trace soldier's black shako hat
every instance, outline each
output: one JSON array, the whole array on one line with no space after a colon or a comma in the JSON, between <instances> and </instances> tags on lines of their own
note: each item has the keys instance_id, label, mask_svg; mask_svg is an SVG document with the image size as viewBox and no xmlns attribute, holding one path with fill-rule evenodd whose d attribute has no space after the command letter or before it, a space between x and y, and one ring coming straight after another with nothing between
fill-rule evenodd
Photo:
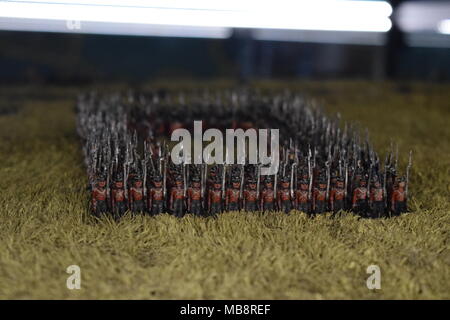
<instances>
[{"instance_id":1,"label":"soldier's black shako hat","mask_svg":"<svg viewBox=\"0 0 450 320\"><path fill-rule=\"evenodd\" d=\"M214 177L212 180L212 183L215 184L220 184L222 183L221 178L217 176L218 177Z\"/></svg>"},{"instance_id":2,"label":"soldier's black shako hat","mask_svg":"<svg viewBox=\"0 0 450 320\"><path fill-rule=\"evenodd\" d=\"M233 184L234 183L239 183L241 182L241 178L238 176L232 176L231 180Z\"/></svg>"},{"instance_id":3,"label":"soldier's black shako hat","mask_svg":"<svg viewBox=\"0 0 450 320\"><path fill-rule=\"evenodd\" d=\"M114 181L117 182L122 182L123 180L123 174L121 173L116 173L114 177Z\"/></svg>"},{"instance_id":4,"label":"soldier's black shako hat","mask_svg":"<svg viewBox=\"0 0 450 320\"><path fill-rule=\"evenodd\" d=\"M274 178L271 176L266 176L264 180L264 183L273 183Z\"/></svg>"},{"instance_id":5,"label":"soldier's black shako hat","mask_svg":"<svg viewBox=\"0 0 450 320\"><path fill-rule=\"evenodd\" d=\"M344 178L340 176L339 175L336 179L337 182L344 182Z\"/></svg>"},{"instance_id":6,"label":"soldier's black shako hat","mask_svg":"<svg viewBox=\"0 0 450 320\"><path fill-rule=\"evenodd\" d=\"M96 180L99 181L106 181L106 175L104 173L100 173L96 175Z\"/></svg>"},{"instance_id":7,"label":"soldier's black shako hat","mask_svg":"<svg viewBox=\"0 0 450 320\"><path fill-rule=\"evenodd\" d=\"M326 184L327 182L325 178L323 177L319 177L317 181L318 184Z\"/></svg>"}]
</instances>

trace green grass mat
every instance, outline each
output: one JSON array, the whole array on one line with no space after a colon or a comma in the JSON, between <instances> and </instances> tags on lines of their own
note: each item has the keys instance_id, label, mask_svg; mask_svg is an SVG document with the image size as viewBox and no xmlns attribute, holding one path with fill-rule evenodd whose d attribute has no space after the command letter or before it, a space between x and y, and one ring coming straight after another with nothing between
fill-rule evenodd
<instances>
[{"instance_id":1,"label":"green grass mat","mask_svg":"<svg viewBox=\"0 0 450 320\"><path fill-rule=\"evenodd\" d=\"M78 88L0 88L0 298L30 299L203 299L411 299L450 298L450 253L449 248L450 210L450 86L419 84L404 85L357 82L291 83L269 82L256 84L262 87L280 89L287 87L304 92L324 103L328 112L341 112L343 119L355 121L368 128L375 147L383 157L391 138L399 143L402 169L406 165L408 149L414 149L414 159L410 187L412 212L393 219L363 220L349 213L335 218L327 215L311 218L297 212L287 216L280 214L258 215L243 213L225 213L215 220L190 217L179 219L166 215L156 217L128 216L117 223L110 220L96 221L87 214L88 193L80 148L75 131L74 99ZM367 267L374 264L381 268L381 290L370 290L366 287ZM68 265L78 265L81 269L81 290L69 290L66 286Z\"/></svg>"}]
</instances>

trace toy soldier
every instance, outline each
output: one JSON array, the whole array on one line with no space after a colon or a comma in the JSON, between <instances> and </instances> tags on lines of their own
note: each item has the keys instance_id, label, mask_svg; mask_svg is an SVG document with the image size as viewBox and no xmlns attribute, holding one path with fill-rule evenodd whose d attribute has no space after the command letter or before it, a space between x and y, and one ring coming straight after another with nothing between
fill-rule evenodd
<instances>
[{"instance_id":1,"label":"toy soldier","mask_svg":"<svg viewBox=\"0 0 450 320\"><path fill-rule=\"evenodd\" d=\"M277 193L278 209L283 212L287 214L292 210L292 203L290 186L289 177L285 176L281 178L281 187L278 191Z\"/></svg>"},{"instance_id":2,"label":"toy soldier","mask_svg":"<svg viewBox=\"0 0 450 320\"><path fill-rule=\"evenodd\" d=\"M370 189L369 201L370 215L371 218L379 218L383 216L385 211L384 191L382 186L379 180L378 176L374 176L372 185Z\"/></svg>"},{"instance_id":3,"label":"toy soldier","mask_svg":"<svg viewBox=\"0 0 450 320\"><path fill-rule=\"evenodd\" d=\"M202 205L201 200L202 196L201 189L200 178L197 176L193 176L191 179L191 185L187 190L187 206L188 212L199 216L202 214Z\"/></svg>"},{"instance_id":4,"label":"toy soldier","mask_svg":"<svg viewBox=\"0 0 450 320\"><path fill-rule=\"evenodd\" d=\"M394 215L399 215L402 213L407 212L408 187L409 174L412 164L412 151L410 151L408 164L406 170L406 176L402 176L400 179L396 179L393 188L392 194L390 198L391 200L391 209Z\"/></svg>"},{"instance_id":5,"label":"toy soldier","mask_svg":"<svg viewBox=\"0 0 450 320\"><path fill-rule=\"evenodd\" d=\"M98 217L102 214L106 213L108 210L107 201L107 197L106 180L104 176L105 175L100 175L97 177L97 181L96 185L92 191L92 198L91 209L93 214L97 217Z\"/></svg>"},{"instance_id":6,"label":"toy soldier","mask_svg":"<svg viewBox=\"0 0 450 320\"><path fill-rule=\"evenodd\" d=\"M260 200L260 207L262 211L273 211L274 209L274 205L275 195L273 186L272 179L271 177L267 176L264 182L265 184L265 188L261 191Z\"/></svg>"},{"instance_id":7,"label":"toy soldier","mask_svg":"<svg viewBox=\"0 0 450 320\"><path fill-rule=\"evenodd\" d=\"M209 178L207 182L207 187L208 189L212 189L214 188L213 186L216 180L217 179L218 179L220 172L219 172L220 170L219 166L215 164L215 165L212 166L209 171Z\"/></svg>"},{"instance_id":8,"label":"toy soldier","mask_svg":"<svg viewBox=\"0 0 450 320\"><path fill-rule=\"evenodd\" d=\"M240 204L239 206L240 196L240 190L241 184L240 179L238 176L234 176L233 178L232 176L232 183L231 187L227 189L225 198L225 202L226 210L229 211L236 211L240 210Z\"/></svg>"},{"instance_id":9,"label":"toy soldier","mask_svg":"<svg viewBox=\"0 0 450 320\"><path fill-rule=\"evenodd\" d=\"M358 187L353 191L352 202L352 207L355 212L360 214L363 216L367 213L368 201L368 194L366 186L366 181L364 177L361 177L359 180Z\"/></svg>"},{"instance_id":10,"label":"toy soldier","mask_svg":"<svg viewBox=\"0 0 450 320\"><path fill-rule=\"evenodd\" d=\"M358 185L359 187L359 181L362 179L364 179L364 172L363 168L358 168L360 167L356 168L355 172L354 181L355 185Z\"/></svg>"},{"instance_id":11,"label":"toy soldier","mask_svg":"<svg viewBox=\"0 0 450 320\"><path fill-rule=\"evenodd\" d=\"M334 169L336 170L330 170L330 184L332 187L336 185L337 181L339 178L339 174L338 170Z\"/></svg>"},{"instance_id":12,"label":"toy soldier","mask_svg":"<svg viewBox=\"0 0 450 320\"><path fill-rule=\"evenodd\" d=\"M329 200L330 204L330 210L334 212L335 213L345 209L345 194L344 179L340 177L336 177L335 180L335 184L332 188L330 192Z\"/></svg>"},{"instance_id":13,"label":"toy soldier","mask_svg":"<svg viewBox=\"0 0 450 320\"><path fill-rule=\"evenodd\" d=\"M125 189L122 175L117 173L116 177L112 190L112 208L113 214L115 218L118 218L124 215L128 208L127 207L127 202L125 193Z\"/></svg>"},{"instance_id":14,"label":"toy soldier","mask_svg":"<svg viewBox=\"0 0 450 320\"><path fill-rule=\"evenodd\" d=\"M208 195L208 211L211 216L214 216L219 213L222 212L222 185L219 179L215 179L211 181L212 185L212 189L209 190Z\"/></svg>"},{"instance_id":15,"label":"toy soldier","mask_svg":"<svg viewBox=\"0 0 450 320\"><path fill-rule=\"evenodd\" d=\"M307 213L309 212L309 184L307 180L300 180L299 183L299 189L296 190L295 198L295 202L297 210Z\"/></svg>"},{"instance_id":16,"label":"toy soldier","mask_svg":"<svg viewBox=\"0 0 450 320\"><path fill-rule=\"evenodd\" d=\"M322 213L326 212L327 208L326 203L326 199L327 191L326 193L327 185L326 181L322 178L321 177L318 181L318 185L314 190L312 200L312 211L315 213Z\"/></svg>"},{"instance_id":17,"label":"toy soldier","mask_svg":"<svg viewBox=\"0 0 450 320\"><path fill-rule=\"evenodd\" d=\"M184 190L183 177L179 175L175 177L175 186L173 187L172 188L170 193L169 204L171 212L177 217L183 217L185 213L184 203L185 199Z\"/></svg>"},{"instance_id":18,"label":"toy soldier","mask_svg":"<svg viewBox=\"0 0 450 320\"><path fill-rule=\"evenodd\" d=\"M407 198L405 190L406 184L406 179L402 176L394 185L394 189L392 193L391 200L391 209L394 215L399 215L402 213L406 212L407 210L406 202Z\"/></svg>"},{"instance_id":19,"label":"toy soldier","mask_svg":"<svg viewBox=\"0 0 450 320\"><path fill-rule=\"evenodd\" d=\"M129 206L132 212L137 213L141 213L145 212L144 191L142 186L143 184L142 180L137 174L134 178L133 185L130 189L129 202Z\"/></svg>"},{"instance_id":20,"label":"toy soldier","mask_svg":"<svg viewBox=\"0 0 450 320\"><path fill-rule=\"evenodd\" d=\"M252 212L258 211L257 210L257 200L258 196L257 189L257 185L254 179L249 179L248 181L247 188L245 189L243 194L244 198L244 207L245 211Z\"/></svg>"},{"instance_id":21,"label":"toy soldier","mask_svg":"<svg viewBox=\"0 0 450 320\"><path fill-rule=\"evenodd\" d=\"M162 177L159 175L157 175L153 177L153 185L154 186L149 189L148 201L148 208L151 215L157 215L163 212L164 208L164 193L162 185Z\"/></svg>"}]
</instances>

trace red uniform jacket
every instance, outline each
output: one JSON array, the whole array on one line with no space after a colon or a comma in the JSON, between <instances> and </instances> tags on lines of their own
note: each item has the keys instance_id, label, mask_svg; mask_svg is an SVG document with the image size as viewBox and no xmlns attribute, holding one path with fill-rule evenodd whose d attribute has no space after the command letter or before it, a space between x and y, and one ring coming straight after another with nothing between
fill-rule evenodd
<instances>
[{"instance_id":1,"label":"red uniform jacket","mask_svg":"<svg viewBox=\"0 0 450 320\"><path fill-rule=\"evenodd\" d=\"M264 203L269 203L273 202L274 198L274 191L273 189L269 189L265 188L261 193L260 204L262 209Z\"/></svg>"},{"instance_id":2,"label":"red uniform jacket","mask_svg":"<svg viewBox=\"0 0 450 320\"><path fill-rule=\"evenodd\" d=\"M101 189L97 187L98 188L94 188L92 192L92 206L95 210L97 201L102 201L106 200L107 197L107 193L106 189Z\"/></svg>"},{"instance_id":3,"label":"red uniform jacket","mask_svg":"<svg viewBox=\"0 0 450 320\"><path fill-rule=\"evenodd\" d=\"M229 188L226 193L225 204L227 205L230 203L234 203L239 202L240 191L239 189Z\"/></svg>"},{"instance_id":4,"label":"red uniform jacket","mask_svg":"<svg viewBox=\"0 0 450 320\"><path fill-rule=\"evenodd\" d=\"M329 198L331 209L334 209L334 201L339 201L344 199L345 193L343 188L332 188L332 190L330 192L330 200Z\"/></svg>"},{"instance_id":5,"label":"red uniform jacket","mask_svg":"<svg viewBox=\"0 0 450 320\"><path fill-rule=\"evenodd\" d=\"M391 205L394 210L395 203L400 202L402 202L406 200L406 196L405 191L403 188L397 188L392 192L391 201Z\"/></svg>"},{"instance_id":6,"label":"red uniform jacket","mask_svg":"<svg viewBox=\"0 0 450 320\"><path fill-rule=\"evenodd\" d=\"M352 200L352 204L355 205L358 199L359 200L363 200L367 199L367 188L365 187L359 187L354 190Z\"/></svg>"}]
</instances>

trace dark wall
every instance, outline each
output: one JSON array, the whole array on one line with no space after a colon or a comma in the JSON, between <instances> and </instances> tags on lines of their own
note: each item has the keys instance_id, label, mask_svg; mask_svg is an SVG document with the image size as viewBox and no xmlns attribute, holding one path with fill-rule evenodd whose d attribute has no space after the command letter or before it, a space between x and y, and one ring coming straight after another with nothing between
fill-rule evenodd
<instances>
[{"instance_id":1,"label":"dark wall","mask_svg":"<svg viewBox=\"0 0 450 320\"><path fill-rule=\"evenodd\" d=\"M250 78L254 77L275 78L381 78L385 76L384 68L386 61L385 49L382 47L303 43L254 41L246 35L238 33L228 40L148 37L138 37L45 33L17 32L0 32L0 83L87 83L95 81L144 81L159 78L177 78L182 77L205 78ZM450 49L404 48L399 54L395 55L396 77L427 80L450 80Z\"/></svg>"}]
</instances>

